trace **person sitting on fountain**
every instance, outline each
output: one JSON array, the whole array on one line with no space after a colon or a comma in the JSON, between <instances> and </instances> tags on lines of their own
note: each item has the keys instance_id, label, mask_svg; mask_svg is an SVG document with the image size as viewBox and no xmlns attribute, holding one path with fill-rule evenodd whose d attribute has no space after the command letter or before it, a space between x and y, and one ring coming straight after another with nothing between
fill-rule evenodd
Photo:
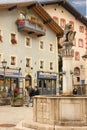
<instances>
[{"instance_id":1,"label":"person sitting on fountain","mask_svg":"<svg viewBox=\"0 0 87 130\"><path fill-rule=\"evenodd\" d=\"M75 86L73 90L73 95L77 95L78 93L77 88Z\"/></svg>"}]
</instances>

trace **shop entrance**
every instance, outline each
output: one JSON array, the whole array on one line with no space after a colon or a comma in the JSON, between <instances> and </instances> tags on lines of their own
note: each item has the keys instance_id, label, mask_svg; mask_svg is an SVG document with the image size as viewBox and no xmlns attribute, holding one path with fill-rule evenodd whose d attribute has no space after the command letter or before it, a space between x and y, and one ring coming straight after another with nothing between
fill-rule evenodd
<instances>
[{"instance_id":1,"label":"shop entrance","mask_svg":"<svg viewBox=\"0 0 87 130\"><path fill-rule=\"evenodd\" d=\"M30 88L28 87L32 86L32 79L31 75L26 75L25 80L25 88Z\"/></svg>"},{"instance_id":2,"label":"shop entrance","mask_svg":"<svg viewBox=\"0 0 87 130\"><path fill-rule=\"evenodd\" d=\"M38 84L37 82L37 84L41 95L47 95L56 94L56 78L57 78L56 74L51 73L47 73L43 72L45 73L42 72L38 72L37 77Z\"/></svg>"}]
</instances>

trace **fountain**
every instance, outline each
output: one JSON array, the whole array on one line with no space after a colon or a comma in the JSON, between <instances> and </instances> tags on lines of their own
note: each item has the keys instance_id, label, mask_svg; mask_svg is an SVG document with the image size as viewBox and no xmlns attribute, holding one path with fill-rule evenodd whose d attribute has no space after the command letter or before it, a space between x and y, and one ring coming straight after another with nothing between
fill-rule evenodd
<instances>
[{"instance_id":1,"label":"fountain","mask_svg":"<svg viewBox=\"0 0 87 130\"><path fill-rule=\"evenodd\" d=\"M42 95L36 96L34 98L34 102L33 117L33 121L23 122L22 121L22 126L30 129L41 130L79 130L87 130L87 97L85 96L72 95L72 89L73 91L72 82L72 62L73 52L72 48L73 44L73 40L76 32L73 32L71 26L72 28L71 24L67 24L65 28L64 42L62 51L63 57L63 94L59 96L45 96L47 95L41 96Z\"/></svg>"}]
</instances>

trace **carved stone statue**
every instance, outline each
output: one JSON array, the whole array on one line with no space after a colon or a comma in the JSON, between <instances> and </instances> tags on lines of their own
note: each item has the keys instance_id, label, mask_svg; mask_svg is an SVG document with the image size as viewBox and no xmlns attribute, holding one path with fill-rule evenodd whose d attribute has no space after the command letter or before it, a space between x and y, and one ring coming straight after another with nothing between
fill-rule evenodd
<instances>
[{"instance_id":1,"label":"carved stone statue","mask_svg":"<svg viewBox=\"0 0 87 130\"><path fill-rule=\"evenodd\" d=\"M65 25L64 34L64 40L63 44L62 55L65 56L72 56L73 52L72 49L74 38L76 33L74 30L73 32L72 25L69 23Z\"/></svg>"},{"instance_id":2,"label":"carved stone statue","mask_svg":"<svg viewBox=\"0 0 87 130\"><path fill-rule=\"evenodd\" d=\"M73 42L76 32L72 30L72 24L69 23L65 25L64 34L64 42L69 42L73 43Z\"/></svg>"}]
</instances>

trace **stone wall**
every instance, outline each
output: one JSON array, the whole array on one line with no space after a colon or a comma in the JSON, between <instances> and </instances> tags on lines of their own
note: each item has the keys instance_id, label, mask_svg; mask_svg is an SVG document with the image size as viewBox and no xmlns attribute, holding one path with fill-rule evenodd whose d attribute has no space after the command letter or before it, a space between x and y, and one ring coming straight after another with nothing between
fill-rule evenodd
<instances>
[{"instance_id":1,"label":"stone wall","mask_svg":"<svg viewBox=\"0 0 87 130\"><path fill-rule=\"evenodd\" d=\"M67 97L69 96L60 97L52 96L54 97L47 96L49 97L45 96L37 96L36 98L35 96L34 103L34 121L39 123L52 125L63 126L73 126L73 125L77 126L81 126L85 125L86 127L87 123L87 109L86 111L87 105L87 97Z\"/></svg>"}]
</instances>

